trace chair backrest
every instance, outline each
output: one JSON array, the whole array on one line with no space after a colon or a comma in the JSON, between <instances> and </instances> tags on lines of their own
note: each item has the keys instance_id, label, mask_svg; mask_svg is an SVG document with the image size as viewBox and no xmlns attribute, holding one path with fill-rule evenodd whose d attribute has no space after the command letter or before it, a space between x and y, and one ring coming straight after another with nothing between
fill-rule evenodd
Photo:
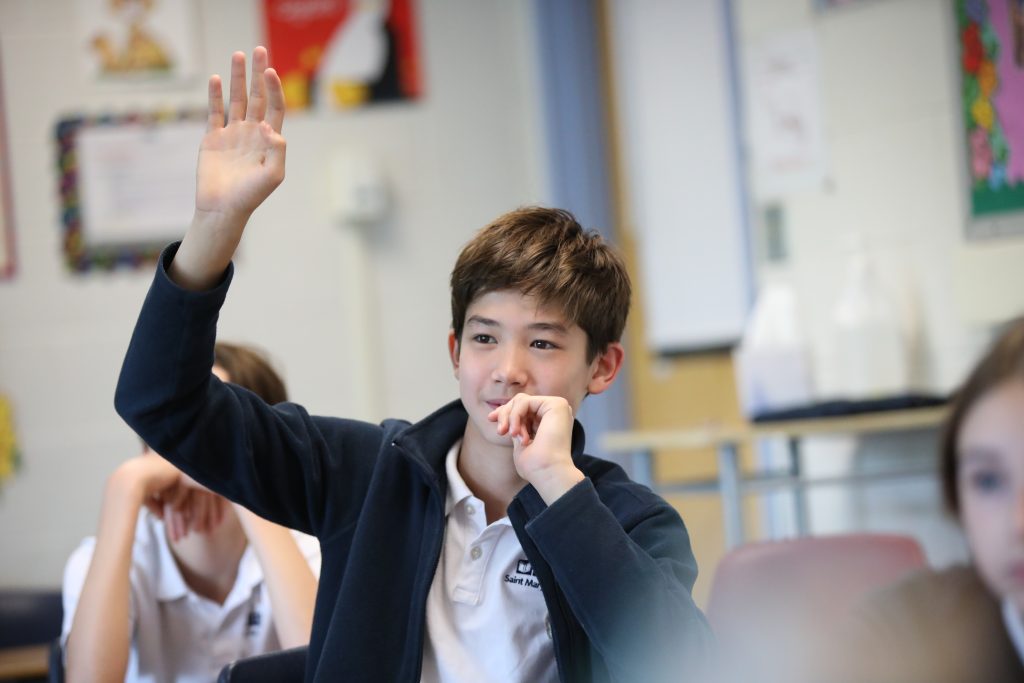
<instances>
[{"instance_id":1,"label":"chair backrest","mask_svg":"<svg viewBox=\"0 0 1024 683\"><path fill-rule=\"evenodd\" d=\"M293 682L300 683L304 680L305 666L308 647L298 647L238 660L224 667L220 672L217 683L286 683Z\"/></svg>"},{"instance_id":2,"label":"chair backrest","mask_svg":"<svg viewBox=\"0 0 1024 683\"><path fill-rule=\"evenodd\" d=\"M60 588L54 589L0 589L0 648L22 647L49 643L52 639L60 635L63 615L63 608Z\"/></svg>"},{"instance_id":3,"label":"chair backrest","mask_svg":"<svg viewBox=\"0 0 1024 683\"><path fill-rule=\"evenodd\" d=\"M916 540L905 536L876 534L850 534L753 543L739 547L726 555L716 569L706 612L722 651L733 669L760 671L762 680L784 680L784 675L774 679L768 671L782 661L789 663L815 648L855 605L869 593L927 565L923 552Z\"/></svg>"}]
</instances>

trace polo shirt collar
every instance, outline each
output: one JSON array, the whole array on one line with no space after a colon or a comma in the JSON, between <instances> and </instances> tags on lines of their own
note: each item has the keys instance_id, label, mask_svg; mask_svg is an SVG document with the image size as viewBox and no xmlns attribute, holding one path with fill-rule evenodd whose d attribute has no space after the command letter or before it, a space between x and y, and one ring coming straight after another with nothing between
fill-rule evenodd
<instances>
[{"instance_id":1,"label":"polo shirt collar","mask_svg":"<svg viewBox=\"0 0 1024 683\"><path fill-rule=\"evenodd\" d=\"M444 465L448 484L446 496L445 515L448 516L453 508L465 499L474 496L458 470L458 458L462 440L458 439L450 448L446 456Z\"/></svg>"},{"instance_id":2,"label":"polo shirt collar","mask_svg":"<svg viewBox=\"0 0 1024 683\"><path fill-rule=\"evenodd\" d=\"M263 581L263 572L251 543L245 549L239 563L238 572L235 582L223 605L224 609L228 610L238 604L244 603L252 598L253 593Z\"/></svg>"},{"instance_id":3,"label":"polo shirt collar","mask_svg":"<svg viewBox=\"0 0 1024 683\"><path fill-rule=\"evenodd\" d=\"M147 532L156 548L158 562L155 571L155 593L158 601L168 602L183 598L193 592L184 580L167 538L163 522L150 513L145 512ZM253 592L263 580L263 572L253 549L250 544L244 551L239 564L236 580L223 604L223 608L227 609L250 600Z\"/></svg>"},{"instance_id":4,"label":"polo shirt collar","mask_svg":"<svg viewBox=\"0 0 1024 683\"><path fill-rule=\"evenodd\" d=\"M185 597L188 593L188 588L181 573L166 536L165 524L149 512L144 512L145 516L146 532L156 549L157 565L154 569L155 579L155 596L158 601L170 602Z\"/></svg>"},{"instance_id":5,"label":"polo shirt collar","mask_svg":"<svg viewBox=\"0 0 1024 683\"><path fill-rule=\"evenodd\" d=\"M1007 629L1009 637L1014 646L1019 659L1024 663L1024 620L1018 607L1008 598L1003 600L1002 607L1002 612L1004 623Z\"/></svg>"}]
</instances>

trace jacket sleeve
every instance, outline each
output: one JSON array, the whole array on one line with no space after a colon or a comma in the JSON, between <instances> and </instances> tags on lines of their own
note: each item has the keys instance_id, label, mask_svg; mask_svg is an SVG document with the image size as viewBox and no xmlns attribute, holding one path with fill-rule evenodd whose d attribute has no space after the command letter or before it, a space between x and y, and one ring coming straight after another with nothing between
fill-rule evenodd
<instances>
[{"instance_id":1,"label":"jacket sleeve","mask_svg":"<svg viewBox=\"0 0 1024 683\"><path fill-rule=\"evenodd\" d=\"M228 268L221 282L211 290L200 292L185 291L170 280L166 271L177 250L176 244L165 249L136 324L120 374L115 397L115 409L135 432L152 448L198 482L276 523L322 537L330 531L321 528L325 518L343 527L350 523L364 494L382 432L379 426L339 419L311 417L301 406L287 402L271 407L252 392L212 376L217 319L232 277L233 265Z\"/></svg>"},{"instance_id":2,"label":"jacket sleeve","mask_svg":"<svg viewBox=\"0 0 1024 683\"><path fill-rule=\"evenodd\" d=\"M594 648L599 652L613 681L703 681L710 671L715 643L706 619L692 599L691 591L697 574L697 566L683 522L676 511L661 498L645 490L630 503L633 513L622 521L603 503L590 479L585 479L548 507L541 509L524 527L551 569L556 581ZM532 486L523 491L537 498L526 507L544 506ZM635 496L624 487L621 496Z\"/></svg>"}]
</instances>

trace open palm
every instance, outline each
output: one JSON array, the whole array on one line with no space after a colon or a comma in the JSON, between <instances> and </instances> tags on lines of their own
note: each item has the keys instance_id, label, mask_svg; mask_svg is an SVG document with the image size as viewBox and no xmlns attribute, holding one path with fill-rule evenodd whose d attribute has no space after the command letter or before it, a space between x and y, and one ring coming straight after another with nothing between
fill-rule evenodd
<instances>
[{"instance_id":1,"label":"open palm","mask_svg":"<svg viewBox=\"0 0 1024 683\"><path fill-rule=\"evenodd\" d=\"M280 80L275 72L267 67L267 51L261 47L253 51L253 73L250 92L246 96L245 55L239 51L232 56L228 115L225 121L221 79L217 76L211 77L209 84L209 113L207 130L200 147L197 175L196 210L201 213L247 218L256 208L283 180L285 164L285 141L281 133L284 114L284 97Z\"/></svg>"}]
</instances>

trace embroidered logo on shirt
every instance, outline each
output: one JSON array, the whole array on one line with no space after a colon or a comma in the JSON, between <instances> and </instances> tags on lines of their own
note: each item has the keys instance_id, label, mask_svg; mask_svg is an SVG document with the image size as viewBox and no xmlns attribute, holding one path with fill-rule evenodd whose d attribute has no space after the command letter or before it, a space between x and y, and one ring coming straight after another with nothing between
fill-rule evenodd
<instances>
[{"instance_id":1,"label":"embroidered logo on shirt","mask_svg":"<svg viewBox=\"0 0 1024 683\"><path fill-rule=\"evenodd\" d=\"M525 559L519 559L517 563L515 575L507 574L503 577L506 583L539 589L540 585L535 577L536 575L531 562Z\"/></svg>"},{"instance_id":2,"label":"embroidered logo on shirt","mask_svg":"<svg viewBox=\"0 0 1024 683\"><path fill-rule=\"evenodd\" d=\"M258 631L259 626L261 622L261 613L254 609L247 615L246 628L246 637L253 637Z\"/></svg>"}]
</instances>

